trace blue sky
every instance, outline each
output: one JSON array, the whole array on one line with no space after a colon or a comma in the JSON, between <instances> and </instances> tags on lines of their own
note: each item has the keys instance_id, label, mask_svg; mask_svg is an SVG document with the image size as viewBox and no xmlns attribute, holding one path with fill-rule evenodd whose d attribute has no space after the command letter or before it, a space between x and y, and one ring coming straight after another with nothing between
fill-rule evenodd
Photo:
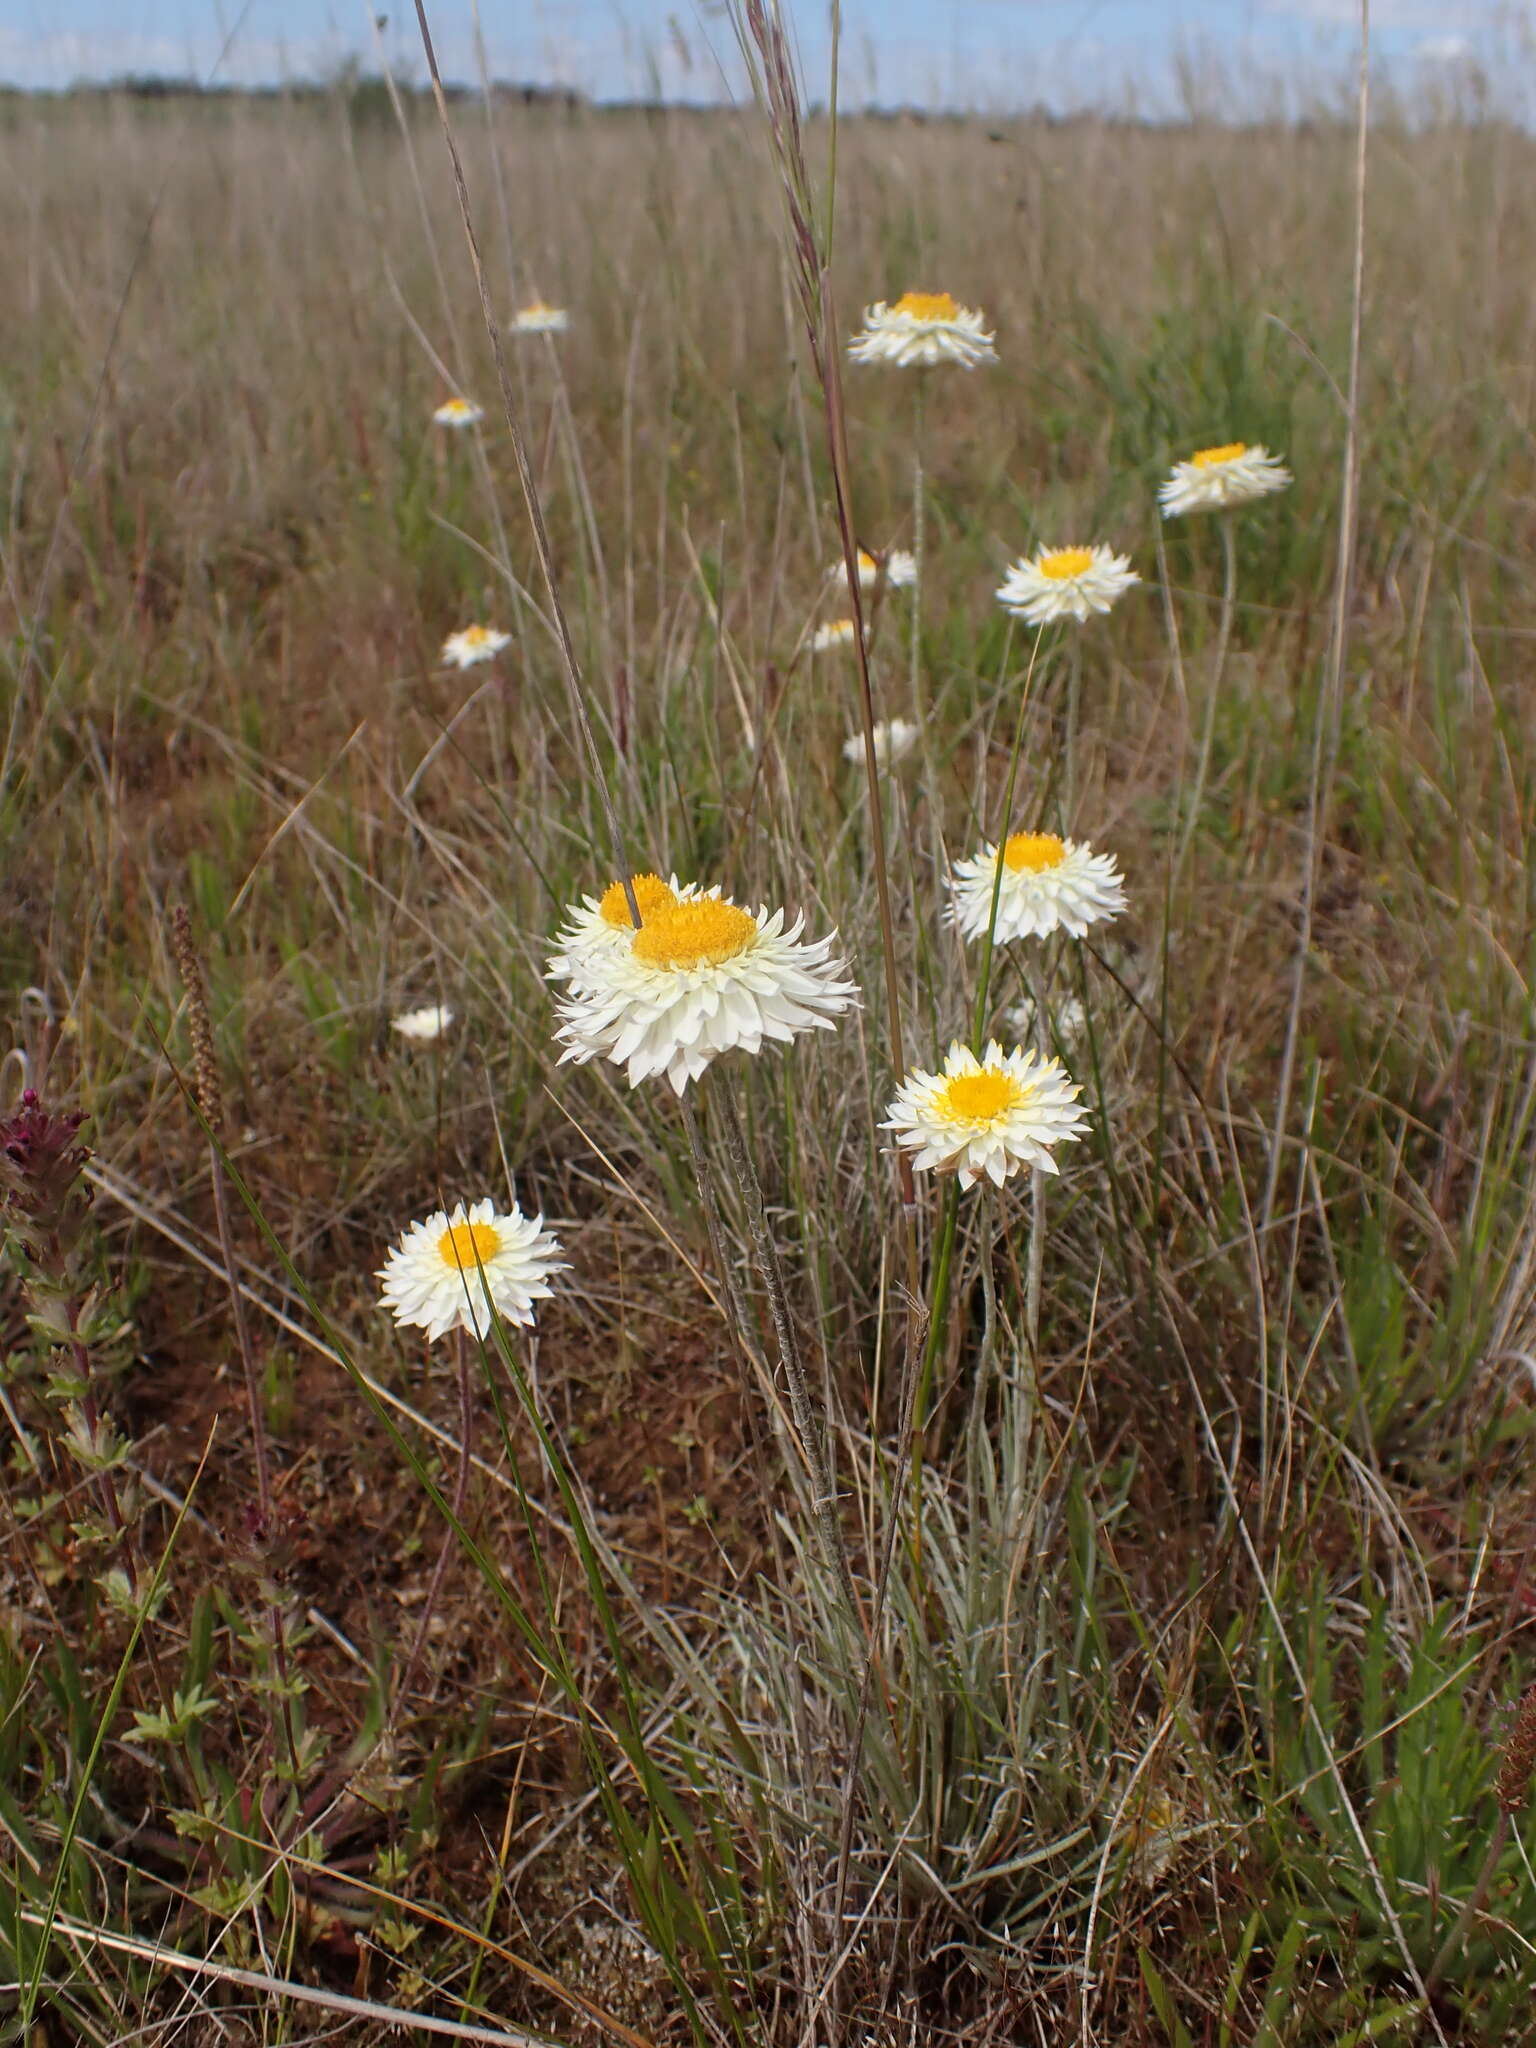
<instances>
[{"instance_id":1,"label":"blue sky","mask_svg":"<svg viewBox=\"0 0 1536 2048\"><path fill-rule=\"evenodd\" d=\"M844 0L844 91L850 99L1005 109L1042 100L1055 106L1125 102L1128 85L1143 111L1160 112L1174 104L1178 54L1213 55L1235 79L1286 80L1304 98L1311 85L1344 75L1352 45L1357 0ZM7 0L0 32L0 79L46 87L130 70L208 76L231 25L237 25L221 75L234 83L322 73L351 53L370 59L372 8L313 0L224 0ZM720 98L721 60L733 78L731 34L719 0L480 0L490 66L498 76L573 84L601 98L643 93L654 78L671 97ZM1372 0L1373 40L1387 73L1406 83L1426 74L1455 74L1479 63L1503 79L1513 62L1530 71L1536 46L1536 0ZM472 75L471 0L429 0L428 9L446 72ZM813 93L826 75L826 0L786 0ZM377 0L391 17L382 42L393 63L419 69L412 0Z\"/></svg>"}]
</instances>

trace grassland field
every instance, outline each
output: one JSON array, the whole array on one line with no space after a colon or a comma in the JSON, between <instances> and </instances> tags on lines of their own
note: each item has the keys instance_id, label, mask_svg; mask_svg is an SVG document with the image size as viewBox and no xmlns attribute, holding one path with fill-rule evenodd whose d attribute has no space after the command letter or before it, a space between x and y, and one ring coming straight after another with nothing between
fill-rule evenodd
<instances>
[{"instance_id":1,"label":"grassland field","mask_svg":"<svg viewBox=\"0 0 1536 2048\"><path fill-rule=\"evenodd\" d=\"M835 927L864 1001L833 1030L713 1068L688 1102L602 1062L560 1066L546 959L565 908L617 875L598 787L579 740L438 120L427 98L361 121L342 95L310 101L7 100L0 110L0 1110L82 1111L89 1157L52 1225L0 1211L0 2029L28 2045L467 2039L664 2044L1512 2044L1536 2041L1536 1706L1535 1468L1536 140L1496 121L1371 127L1353 415L1355 139L1346 120L1276 127L849 118L803 131L840 348L872 302L940 290L985 311L999 360L973 372L840 367L853 530L867 548L922 548L921 596L882 587L869 620L873 711L921 729L870 805L855 660L810 643L847 605L829 440L763 114L454 104L452 116L494 308L567 307L567 333L506 336L508 369L600 759L631 862ZM979 960L944 916L952 864L997 834L1017 736L1013 829L1064 832L1117 857L1129 908L1087 939L997 948L987 1028L1046 1037L1082 1086L1091 1127L1046 1186L903 1193L880 1122L895 1085L887 971L910 1065L970 1034ZM456 1350L391 1322L374 1277L406 1224L484 1193L542 1213L570 1261L531 1331ZM1079 540L1124 550L1143 580L1105 616L1033 639L993 597L1015 557ZM741 1114L835 1480L852 1609L825 1550L731 1123ZM1282 454L1295 484L1232 518L1231 603L1219 519L1160 520L1156 487L1175 459L1239 438ZM483 667L445 667L444 637L477 621L511 636ZM175 947L178 905L207 991L205 1043ZM416 1043L390 1019L438 1003L452 1028ZM454 390L486 409L468 434L431 421Z\"/></svg>"}]
</instances>

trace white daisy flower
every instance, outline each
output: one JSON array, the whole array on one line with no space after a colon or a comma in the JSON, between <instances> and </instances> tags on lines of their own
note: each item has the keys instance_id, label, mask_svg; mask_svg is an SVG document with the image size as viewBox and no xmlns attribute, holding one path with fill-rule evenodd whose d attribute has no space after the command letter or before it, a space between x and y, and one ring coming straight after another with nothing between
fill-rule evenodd
<instances>
[{"instance_id":1,"label":"white daisy flower","mask_svg":"<svg viewBox=\"0 0 1536 2048\"><path fill-rule=\"evenodd\" d=\"M901 760L911 751L919 736L919 728L915 723L901 719L877 721L873 729L874 751L878 767L885 771ZM851 735L844 744L842 751L845 760L861 766L865 759L865 735L860 731Z\"/></svg>"},{"instance_id":2,"label":"white daisy flower","mask_svg":"<svg viewBox=\"0 0 1536 2048\"><path fill-rule=\"evenodd\" d=\"M994 937L999 944L1026 937L1044 937L1060 928L1080 938L1092 923L1117 915L1126 905L1123 882L1112 856L1095 854L1090 847L1052 834L1021 833L1010 836L1001 847L988 843L976 854L955 864L949 917L968 941L986 936L1000 858L1002 875Z\"/></svg>"},{"instance_id":3,"label":"white daisy flower","mask_svg":"<svg viewBox=\"0 0 1536 2048\"><path fill-rule=\"evenodd\" d=\"M1158 490L1165 519L1193 512L1237 508L1279 491L1292 483L1291 473L1263 447L1236 442L1197 451L1189 460L1177 462Z\"/></svg>"},{"instance_id":4,"label":"white daisy flower","mask_svg":"<svg viewBox=\"0 0 1536 2048\"><path fill-rule=\"evenodd\" d=\"M856 552L856 559L860 591L867 593L872 592L879 581L883 564L885 586L889 589L910 588L916 582L917 568L915 555L908 551L893 548L880 557L860 547ZM846 564L840 559L826 571L828 581L840 581L846 577Z\"/></svg>"},{"instance_id":5,"label":"white daisy flower","mask_svg":"<svg viewBox=\"0 0 1536 2048\"><path fill-rule=\"evenodd\" d=\"M827 622L817 628L812 636L811 645L813 653L820 653L852 646L856 643L856 625L850 617Z\"/></svg>"},{"instance_id":6,"label":"white daisy flower","mask_svg":"<svg viewBox=\"0 0 1536 2048\"><path fill-rule=\"evenodd\" d=\"M569 982L574 990L591 986L586 973L588 960L627 951L635 929L623 883L615 880L600 897L585 896L579 906L568 906L566 922L553 939L558 950L548 961L546 978L556 982ZM666 881L652 872L630 877L643 926L658 913L703 894L695 884L681 885L675 875ZM709 893L718 896L718 888Z\"/></svg>"},{"instance_id":7,"label":"white daisy flower","mask_svg":"<svg viewBox=\"0 0 1536 2048\"><path fill-rule=\"evenodd\" d=\"M1036 626L1070 616L1082 623L1093 613L1107 613L1122 594L1142 579L1130 569L1129 558L1100 545L1090 547L1074 546L1040 551L1032 560L1020 560L1013 565L996 595L1003 606Z\"/></svg>"},{"instance_id":8,"label":"white daisy flower","mask_svg":"<svg viewBox=\"0 0 1536 2048\"><path fill-rule=\"evenodd\" d=\"M515 1203L509 1213L500 1213L489 1197L466 1209L462 1203L409 1226L376 1276L384 1283L380 1299L399 1325L424 1326L430 1342L459 1327L484 1338L495 1314L508 1322L526 1326L534 1324L533 1302L550 1297L549 1275L566 1268L557 1238L543 1229L543 1216L527 1219Z\"/></svg>"},{"instance_id":9,"label":"white daisy flower","mask_svg":"<svg viewBox=\"0 0 1536 2048\"><path fill-rule=\"evenodd\" d=\"M417 1041L432 1041L443 1035L455 1021L455 1012L448 1005L433 1005L411 1010L391 1017L391 1028L406 1039Z\"/></svg>"},{"instance_id":10,"label":"white daisy flower","mask_svg":"<svg viewBox=\"0 0 1536 2048\"><path fill-rule=\"evenodd\" d=\"M907 292L893 306L881 301L865 311L863 330L849 343L849 359L864 363L889 363L899 367L926 367L949 363L967 369L996 360L994 336L984 330L982 313L959 306L949 293Z\"/></svg>"},{"instance_id":11,"label":"white daisy flower","mask_svg":"<svg viewBox=\"0 0 1536 2048\"><path fill-rule=\"evenodd\" d=\"M443 645L440 658L447 665L465 669L492 659L510 643L511 635L482 625L472 625L448 636Z\"/></svg>"},{"instance_id":12,"label":"white daisy flower","mask_svg":"<svg viewBox=\"0 0 1536 2048\"><path fill-rule=\"evenodd\" d=\"M563 333L569 329L569 315L566 309L551 306L541 300L536 300L515 312L510 323L514 332L526 334Z\"/></svg>"},{"instance_id":13,"label":"white daisy flower","mask_svg":"<svg viewBox=\"0 0 1536 2048\"><path fill-rule=\"evenodd\" d=\"M471 427L479 423L484 417L483 408L461 397L453 397L438 406L432 416L434 423L447 428L460 429Z\"/></svg>"},{"instance_id":14,"label":"white daisy flower","mask_svg":"<svg viewBox=\"0 0 1536 2048\"><path fill-rule=\"evenodd\" d=\"M859 998L842 959L831 957L837 934L812 943L802 942L803 915L786 931L784 912L761 909L755 914L719 896L707 895L657 909L623 947L585 955L568 997L560 1003L562 1063L603 1057L625 1068L631 1088L664 1073L679 1096L718 1055L737 1049L756 1055L766 1040L787 1042L810 1027L826 1029Z\"/></svg>"},{"instance_id":15,"label":"white daisy flower","mask_svg":"<svg viewBox=\"0 0 1536 2048\"><path fill-rule=\"evenodd\" d=\"M964 1043L953 1042L940 1074L914 1070L899 1088L881 1128L895 1131L899 1145L915 1153L914 1168L957 1172L963 1188L986 1176L998 1186L1023 1166L1058 1172L1051 1147L1082 1135L1089 1122L1076 1103L1080 1090L1056 1059L1043 1061L1030 1049L1005 1054L996 1040L989 1043L981 1060Z\"/></svg>"}]
</instances>

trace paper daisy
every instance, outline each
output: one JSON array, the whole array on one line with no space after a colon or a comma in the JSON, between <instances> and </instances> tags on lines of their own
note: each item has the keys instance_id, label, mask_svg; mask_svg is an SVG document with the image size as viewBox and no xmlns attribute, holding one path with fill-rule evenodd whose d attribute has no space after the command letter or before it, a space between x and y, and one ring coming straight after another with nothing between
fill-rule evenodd
<instances>
[{"instance_id":1,"label":"paper daisy","mask_svg":"<svg viewBox=\"0 0 1536 2048\"><path fill-rule=\"evenodd\" d=\"M510 643L510 635L481 625L473 625L449 635L442 646L441 659L445 664L465 669L491 659Z\"/></svg>"},{"instance_id":2,"label":"paper daisy","mask_svg":"<svg viewBox=\"0 0 1536 2048\"><path fill-rule=\"evenodd\" d=\"M883 770L889 769L911 751L919 736L919 728L915 723L900 719L877 722L873 729L874 748L877 765ZM852 763L862 765L865 759L865 741L862 731L853 734L845 741L842 751L844 759Z\"/></svg>"},{"instance_id":3,"label":"paper daisy","mask_svg":"<svg viewBox=\"0 0 1536 2048\"><path fill-rule=\"evenodd\" d=\"M877 586L883 565L885 586L889 589L909 588L915 583L917 572L916 557L910 552L893 548L879 557L860 547L855 554L861 592L872 592ZM826 571L828 581L840 581L846 577L846 564L840 559Z\"/></svg>"},{"instance_id":4,"label":"paper daisy","mask_svg":"<svg viewBox=\"0 0 1536 2048\"><path fill-rule=\"evenodd\" d=\"M1031 936L1046 936L1060 928L1080 938L1092 923L1117 915L1125 906L1124 884L1112 856L1094 854L1090 847L1052 834L1021 833L1010 836L1001 847L985 844L979 853L955 864L949 916L968 940L984 937L989 922L994 884L1001 858L1002 875L994 937L1000 943Z\"/></svg>"},{"instance_id":5,"label":"paper daisy","mask_svg":"<svg viewBox=\"0 0 1536 2048\"><path fill-rule=\"evenodd\" d=\"M573 989L590 986L586 976L587 962L617 952L627 952L635 930L623 884L615 880L600 897L585 896L580 905L568 907L566 921L553 939L558 950L547 961L547 979L572 984ZM695 884L681 885L675 875L668 881L651 872L630 877L643 927L658 913L701 895Z\"/></svg>"},{"instance_id":6,"label":"paper daisy","mask_svg":"<svg viewBox=\"0 0 1536 2048\"><path fill-rule=\"evenodd\" d=\"M1292 482L1291 473L1263 447L1236 442L1197 451L1189 460L1177 462L1158 492L1165 519L1199 511L1234 509L1280 491Z\"/></svg>"},{"instance_id":7,"label":"paper daisy","mask_svg":"<svg viewBox=\"0 0 1536 2048\"><path fill-rule=\"evenodd\" d=\"M939 1074L914 1070L898 1090L881 1128L896 1132L898 1144L915 1153L914 1168L957 1172L963 1188L986 1176L998 1186L1023 1166L1057 1173L1052 1147L1078 1137L1089 1126L1076 1104L1080 1091L1056 1059L1041 1061L1032 1050L1017 1050L1008 1054L993 1040L980 1061L967 1045L955 1041Z\"/></svg>"},{"instance_id":8,"label":"paper daisy","mask_svg":"<svg viewBox=\"0 0 1536 2048\"><path fill-rule=\"evenodd\" d=\"M516 311L511 322L512 331L524 334L560 333L567 331L570 317L565 309L553 307L540 300L536 300Z\"/></svg>"},{"instance_id":9,"label":"paper daisy","mask_svg":"<svg viewBox=\"0 0 1536 2048\"><path fill-rule=\"evenodd\" d=\"M455 1014L451 1007L444 1005L434 1005L411 1010L391 1017L391 1028L401 1036L413 1041L432 1041L443 1035L454 1022Z\"/></svg>"},{"instance_id":10,"label":"paper daisy","mask_svg":"<svg viewBox=\"0 0 1536 2048\"><path fill-rule=\"evenodd\" d=\"M907 292L893 306L881 301L865 311L863 330L848 344L850 360L865 363L887 363L900 367L925 367L949 363L967 369L996 360L993 334L985 331L981 312L959 306L949 293Z\"/></svg>"},{"instance_id":11,"label":"paper daisy","mask_svg":"<svg viewBox=\"0 0 1536 2048\"><path fill-rule=\"evenodd\" d=\"M509 1213L500 1213L489 1197L466 1209L462 1203L409 1226L377 1275L383 1283L381 1301L400 1325L423 1326L430 1342L459 1327L482 1337L490 1330L493 1314L510 1323L532 1326L535 1301L550 1297L549 1275L566 1268L557 1239L543 1229L543 1216L527 1219L515 1203Z\"/></svg>"},{"instance_id":12,"label":"paper daisy","mask_svg":"<svg viewBox=\"0 0 1536 2048\"><path fill-rule=\"evenodd\" d=\"M471 427L479 423L484 417L483 409L471 402L460 397L454 397L439 405L432 415L434 423L447 428L460 429Z\"/></svg>"},{"instance_id":13,"label":"paper daisy","mask_svg":"<svg viewBox=\"0 0 1536 2048\"><path fill-rule=\"evenodd\" d=\"M739 1049L755 1055L766 1041L788 1042L808 1028L827 1029L858 1000L858 990L845 976L846 962L832 956L836 933L815 942L802 942L803 915L786 930L783 910L753 913L719 896L705 896L660 907L621 948L585 955L568 997L559 1004L562 1062L603 1057L626 1069L631 1088L664 1073L679 1096L721 1054Z\"/></svg>"},{"instance_id":14,"label":"paper daisy","mask_svg":"<svg viewBox=\"0 0 1536 2048\"><path fill-rule=\"evenodd\" d=\"M850 618L843 618L825 623L817 628L812 637L811 646L815 654L854 646L856 639L855 622Z\"/></svg>"},{"instance_id":15,"label":"paper daisy","mask_svg":"<svg viewBox=\"0 0 1536 2048\"><path fill-rule=\"evenodd\" d=\"M1107 613L1122 594L1142 579L1130 569L1129 558L1097 545L1043 550L1032 559L1015 562L996 594L1002 605L1031 624L1043 624L1069 616L1083 622L1093 613Z\"/></svg>"}]
</instances>

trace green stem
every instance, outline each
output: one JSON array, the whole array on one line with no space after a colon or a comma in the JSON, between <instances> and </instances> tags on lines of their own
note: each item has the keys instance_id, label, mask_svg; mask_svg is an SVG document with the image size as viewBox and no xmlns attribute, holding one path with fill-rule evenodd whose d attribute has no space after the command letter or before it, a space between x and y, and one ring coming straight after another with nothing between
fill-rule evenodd
<instances>
[{"instance_id":1,"label":"green stem","mask_svg":"<svg viewBox=\"0 0 1536 2048\"><path fill-rule=\"evenodd\" d=\"M919 368L915 380L913 438L914 442L913 482L913 544L914 572L909 619L910 641L910 691L914 718L922 735L925 755L931 750L926 698L922 680L921 643L921 624L925 561L925 485L924 458L926 373Z\"/></svg>"},{"instance_id":2,"label":"green stem","mask_svg":"<svg viewBox=\"0 0 1536 2048\"><path fill-rule=\"evenodd\" d=\"M1212 671L1207 684L1207 699L1195 779L1175 867L1175 878L1181 872L1190 850L1203 804L1213 744L1215 719L1226 660L1235 605L1236 561L1233 519L1229 511L1218 516L1223 552L1223 592Z\"/></svg>"},{"instance_id":3,"label":"green stem","mask_svg":"<svg viewBox=\"0 0 1536 2048\"><path fill-rule=\"evenodd\" d=\"M1037 1165L1031 1173L1031 1216L1026 1285L1026 1338L1032 1372L1038 1368L1040 1311L1043 1285L1044 1244L1046 1221L1046 1175ZM1051 1056L1050 1031L1046 1007L1047 976L1043 974L1035 991L1034 1019L1037 1056L1043 1065Z\"/></svg>"},{"instance_id":4,"label":"green stem","mask_svg":"<svg viewBox=\"0 0 1536 2048\"><path fill-rule=\"evenodd\" d=\"M727 1147L745 1206L756 1259L768 1297L779 1353L813 1496L812 1504L826 1563L838 1585L856 1636L859 1631L858 1608L839 1521L826 1437L814 1407L796 1336L786 1280L770 1223L762 1190L742 1126L733 1087L723 1072L716 1083Z\"/></svg>"},{"instance_id":5,"label":"green stem","mask_svg":"<svg viewBox=\"0 0 1536 2048\"><path fill-rule=\"evenodd\" d=\"M1026 718L1029 706L1032 682L1044 629L1043 622L1036 630L1023 687L1004 796L1001 827L997 841L997 858L987 927L984 936L972 1030L972 1050L979 1058L982 1050L987 1013L995 931L1003 877L1006 839L1011 818Z\"/></svg>"}]
</instances>

